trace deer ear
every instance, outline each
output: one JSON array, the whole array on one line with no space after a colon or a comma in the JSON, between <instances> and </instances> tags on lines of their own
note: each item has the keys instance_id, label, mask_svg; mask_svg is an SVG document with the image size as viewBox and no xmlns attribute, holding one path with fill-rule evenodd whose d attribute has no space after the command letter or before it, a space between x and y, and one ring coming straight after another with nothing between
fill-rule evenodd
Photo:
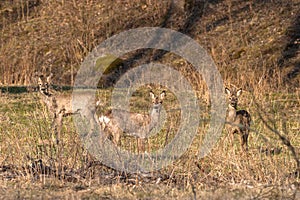
<instances>
[{"instance_id":1,"label":"deer ear","mask_svg":"<svg viewBox=\"0 0 300 200\"><path fill-rule=\"evenodd\" d=\"M52 76L53 78L53 73L52 73L46 78L48 79L46 79L49 84L51 81Z\"/></svg>"},{"instance_id":2,"label":"deer ear","mask_svg":"<svg viewBox=\"0 0 300 200\"><path fill-rule=\"evenodd\" d=\"M166 91L162 91L160 95L160 99L163 100L164 99L166 95Z\"/></svg>"},{"instance_id":3,"label":"deer ear","mask_svg":"<svg viewBox=\"0 0 300 200\"><path fill-rule=\"evenodd\" d=\"M42 81L41 77L38 77L38 84L41 84L42 82Z\"/></svg>"},{"instance_id":4,"label":"deer ear","mask_svg":"<svg viewBox=\"0 0 300 200\"><path fill-rule=\"evenodd\" d=\"M239 97L242 93L242 89L241 88L237 90L237 97Z\"/></svg>"},{"instance_id":5,"label":"deer ear","mask_svg":"<svg viewBox=\"0 0 300 200\"><path fill-rule=\"evenodd\" d=\"M154 100L155 99L155 95L151 89L150 93L150 97Z\"/></svg>"},{"instance_id":6,"label":"deer ear","mask_svg":"<svg viewBox=\"0 0 300 200\"><path fill-rule=\"evenodd\" d=\"M229 88L225 87L225 92L227 95L231 95L231 92Z\"/></svg>"}]
</instances>

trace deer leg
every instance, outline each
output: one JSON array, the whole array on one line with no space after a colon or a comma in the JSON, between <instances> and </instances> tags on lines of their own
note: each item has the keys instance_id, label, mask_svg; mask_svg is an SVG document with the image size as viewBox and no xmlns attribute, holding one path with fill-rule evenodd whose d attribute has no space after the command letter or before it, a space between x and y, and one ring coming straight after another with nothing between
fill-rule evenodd
<instances>
[{"instance_id":1,"label":"deer leg","mask_svg":"<svg viewBox=\"0 0 300 200\"><path fill-rule=\"evenodd\" d=\"M242 141L243 139L243 144L242 142L244 149L243 147L244 151L248 151L248 132L247 131L243 134L242 138L243 136Z\"/></svg>"},{"instance_id":2,"label":"deer leg","mask_svg":"<svg viewBox=\"0 0 300 200\"><path fill-rule=\"evenodd\" d=\"M63 113L58 113L58 114L55 120L56 122L55 121L56 126L55 131L56 129L55 133L56 137L56 144L59 144L59 141L61 137L61 133L63 120Z\"/></svg>"},{"instance_id":3,"label":"deer leg","mask_svg":"<svg viewBox=\"0 0 300 200\"><path fill-rule=\"evenodd\" d=\"M52 121L51 125L52 135L53 138L55 134L55 140L57 139L58 131L58 127L57 123L58 121L57 119L58 117L56 113L55 114L54 112ZM57 145L57 143L59 142L55 141Z\"/></svg>"},{"instance_id":4,"label":"deer leg","mask_svg":"<svg viewBox=\"0 0 300 200\"><path fill-rule=\"evenodd\" d=\"M234 129L230 127L226 127L226 130L228 134L230 145L233 146L234 142L233 144L234 140Z\"/></svg>"},{"instance_id":5,"label":"deer leg","mask_svg":"<svg viewBox=\"0 0 300 200\"><path fill-rule=\"evenodd\" d=\"M234 144L234 132L233 130L230 134L230 140L232 147Z\"/></svg>"},{"instance_id":6,"label":"deer leg","mask_svg":"<svg viewBox=\"0 0 300 200\"><path fill-rule=\"evenodd\" d=\"M120 143L120 134L121 133L117 132L113 135L113 140L116 146Z\"/></svg>"},{"instance_id":7,"label":"deer leg","mask_svg":"<svg viewBox=\"0 0 300 200\"><path fill-rule=\"evenodd\" d=\"M140 139L138 138L136 138L137 151L139 154L140 144Z\"/></svg>"},{"instance_id":8,"label":"deer leg","mask_svg":"<svg viewBox=\"0 0 300 200\"><path fill-rule=\"evenodd\" d=\"M141 148L143 154L145 151L145 139L141 139Z\"/></svg>"},{"instance_id":9,"label":"deer leg","mask_svg":"<svg viewBox=\"0 0 300 200\"><path fill-rule=\"evenodd\" d=\"M141 145L141 139L139 138L137 138L137 149L138 155L140 153Z\"/></svg>"},{"instance_id":10,"label":"deer leg","mask_svg":"<svg viewBox=\"0 0 300 200\"><path fill-rule=\"evenodd\" d=\"M147 138L148 150L149 154L151 151L151 145L150 140L151 139Z\"/></svg>"},{"instance_id":11,"label":"deer leg","mask_svg":"<svg viewBox=\"0 0 300 200\"><path fill-rule=\"evenodd\" d=\"M238 134L239 138L239 140L242 148L244 146L243 143L244 143L243 140L243 134L241 130L240 129L236 129L236 133Z\"/></svg>"},{"instance_id":12,"label":"deer leg","mask_svg":"<svg viewBox=\"0 0 300 200\"><path fill-rule=\"evenodd\" d=\"M145 139L139 138L137 138L137 145L138 153L144 153L145 151Z\"/></svg>"},{"instance_id":13,"label":"deer leg","mask_svg":"<svg viewBox=\"0 0 300 200\"><path fill-rule=\"evenodd\" d=\"M246 132L241 132L240 139L241 144L243 151L248 151L248 141L247 143L248 137L248 133Z\"/></svg>"}]
</instances>

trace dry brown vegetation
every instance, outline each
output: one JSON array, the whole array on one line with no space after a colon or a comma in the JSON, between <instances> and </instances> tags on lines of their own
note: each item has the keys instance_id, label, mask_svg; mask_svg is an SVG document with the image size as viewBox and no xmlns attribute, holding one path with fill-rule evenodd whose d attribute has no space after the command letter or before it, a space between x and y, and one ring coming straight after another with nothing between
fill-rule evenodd
<instances>
[{"instance_id":1,"label":"dry brown vegetation","mask_svg":"<svg viewBox=\"0 0 300 200\"><path fill-rule=\"evenodd\" d=\"M299 14L300 3L296 0L269 0L265 1L217 0L207 1L185 0L173 1L139 0L111 1L75 0L71 1L13 0L0 2L0 61L0 143L0 158L1 196L13 199L18 198L75 198L136 199L253 199L300 198L299 185L299 164L300 99ZM246 155L242 153L237 139L232 147L225 131L215 147L208 156L198 159L197 153L208 126L206 122L200 124L197 135L188 151L171 165L149 174L129 174L109 168L93 158L84 148L70 118L64 124L62 144L58 147L54 144L49 114L39 102L36 93L15 94L8 86L31 86L36 84L36 75L40 73L54 73L54 83L61 85L69 85L73 82L82 60L92 49L104 40L117 33L133 28L155 26L169 28L187 34L198 42L212 55L226 85L233 84L245 90L240 100L240 108L246 109L251 113L253 122L249 138L249 151ZM98 95L105 104L98 112L106 111L110 104L111 87L116 79L129 68L151 61L167 64L181 71L192 83L197 93L202 110L200 114L203 119L209 119L209 110L207 90L200 76L194 74L189 63L172 53L154 50L141 50L124 55L105 75L99 83ZM168 115L167 122L157 136L150 139L152 150L163 148L174 136L178 128L179 106L175 96L169 90L164 105ZM149 99L146 88L140 88L132 99L132 110L143 113L147 112ZM121 143L122 148L135 151L136 147L134 138L124 137Z\"/></svg>"}]
</instances>

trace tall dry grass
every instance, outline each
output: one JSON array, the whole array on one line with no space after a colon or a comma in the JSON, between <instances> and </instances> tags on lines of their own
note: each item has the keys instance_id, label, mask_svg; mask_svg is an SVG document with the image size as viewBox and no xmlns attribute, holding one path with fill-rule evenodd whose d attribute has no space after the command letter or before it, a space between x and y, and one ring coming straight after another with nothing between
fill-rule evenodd
<instances>
[{"instance_id":1,"label":"tall dry grass","mask_svg":"<svg viewBox=\"0 0 300 200\"><path fill-rule=\"evenodd\" d=\"M2 19L1 26L2 36L0 41L1 45L0 53L2 61L0 67L1 72L0 83L6 85L34 85L34 74L39 73L48 73L61 74L54 77L57 83L70 85L84 57L96 46L109 37L125 30L139 27L158 26L183 32L196 40L212 55L225 81L239 84L244 88L250 89L259 87L264 88L270 87L272 88L285 87L285 83L290 83L294 86L299 83L299 79L286 80L286 76L292 71L297 62L290 66L288 62L279 68L278 63L285 53L285 47L290 41L290 30L296 28L293 20L297 17L298 5L296 1L255 2L229 1L210 2L178 1L173 2L169 1L103 1L99 2L89 1L62 1L14 0L1 3L1 14ZM146 56L151 60L152 53Z\"/></svg>"},{"instance_id":2,"label":"tall dry grass","mask_svg":"<svg viewBox=\"0 0 300 200\"><path fill-rule=\"evenodd\" d=\"M1 94L0 117L0 138L1 142L0 155L1 176L4 182L17 181L21 183L36 182L45 187L49 186L58 187L65 185L72 187L115 187L119 193L125 189L136 196L145 197L145 193L152 193L145 185L165 196L169 195L174 188L180 190L176 195L189 192L189 197L200 194L203 190L214 191L218 188L245 188L240 194L261 197L278 197L279 192L282 196L292 194L299 181L299 113L300 98L299 81L297 77L287 81L286 76L290 71L290 66L283 68L278 65L278 61L287 42L286 33L289 28L291 16L295 16L299 6L296 1L268 1L267 4L257 1L243 3L242 1L217 1L206 5L200 20L194 22L186 29L188 34L201 44L212 55L226 85L233 84L244 89L239 106L251 113L253 120L249 142L249 151L246 155L242 153L237 139L231 144L225 130L210 154L198 160L197 154L208 127L207 122L199 125L198 133L191 146L181 157L169 166L146 177L135 174L125 174L107 167L92 157L83 146L70 118L64 124L62 146L55 146L52 137L51 122L47 111L39 102L35 93L17 95L5 93ZM99 2L89 1L27 1L1 4L1 29L2 35L0 39L0 83L6 85L35 85L34 76L37 72L53 72L56 76L55 82L59 84L70 84L83 58L100 42L113 35L127 29L143 26L162 26L178 30L186 25L185 20L189 19L190 11L170 12L170 2L147 1L103 1ZM206 85L201 76L193 72L191 65L176 55L145 50L148 61L152 59L151 55L159 55L156 61L172 66L182 72L191 82L203 109L200 115L202 119L209 119L209 97ZM168 117L165 126L156 137L150 138L153 150L162 148L172 140L178 128L178 103L175 96L170 91L165 102ZM145 89L141 89L132 100L132 110L143 113L147 112L148 102ZM109 107L111 90L103 87L97 93L106 105L99 112L103 112ZM130 151L136 151L135 138L123 137L121 147ZM128 59L139 51L123 56L124 63L133 63ZM249 192L253 188L254 194ZM285 193L281 191L287 189Z\"/></svg>"},{"instance_id":3,"label":"tall dry grass","mask_svg":"<svg viewBox=\"0 0 300 200\"><path fill-rule=\"evenodd\" d=\"M299 139L298 135L299 127L299 120L298 122L300 98L294 93L287 94L273 93L268 96L260 97L259 101L249 93L244 93L239 106L251 112L253 122L249 139L249 152L245 154L241 149L237 136L233 144L229 140L228 134L225 130L213 149L207 156L199 160L197 156L198 151L201 146L208 127L209 115L209 108L205 101L201 101L201 108L204 108L200 114L203 121L199 126L198 133L189 149L177 160L169 166L157 172L152 173L151 179L157 180L163 176L162 184L166 184L171 186L189 188L193 185L198 188L207 188L211 186L242 185L249 187L257 187L261 185L284 185L298 180L298 169ZM55 145L52 131L50 127L51 123L48 113L39 102L37 97L33 94L25 94L21 95L7 95L2 97L1 113L3 113L1 121L1 166L9 167L6 175L2 174L2 178L16 178L25 180L34 178L43 181L45 177L55 177L64 182L81 182L87 184L98 180L107 184L107 180L103 174L111 174L115 177L121 176L126 179L115 179L112 183L121 183L129 181L134 174L128 174L123 177L122 173L105 167L91 156L85 149L70 119L65 120L62 138L62 142L59 146ZM156 135L150 138L151 150L154 151L165 147L175 137L180 121L180 108L175 96L170 91L164 103L167 114L167 120L161 131ZM136 112L145 113L149 104L146 90L142 89L132 98L132 108ZM123 137L120 147L131 152L136 152L135 138ZM103 109L107 109L110 103L109 96L110 91L100 90L97 95L107 103ZM139 181L146 181L142 177Z\"/></svg>"}]
</instances>

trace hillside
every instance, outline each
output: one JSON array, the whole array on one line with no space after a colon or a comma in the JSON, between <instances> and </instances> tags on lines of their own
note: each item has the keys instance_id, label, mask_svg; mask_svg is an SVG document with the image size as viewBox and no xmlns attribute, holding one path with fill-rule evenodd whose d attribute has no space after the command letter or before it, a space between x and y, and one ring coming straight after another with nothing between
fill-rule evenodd
<instances>
[{"instance_id":1,"label":"hillside","mask_svg":"<svg viewBox=\"0 0 300 200\"><path fill-rule=\"evenodd\" d=\"M71 84L71 77L75 75L84 57L96 46L106 39L125 30L140 27L151 27L155 26L169 28L186 34L199 42L212 56L220 71L225 82L239 84L251 90L259 86L267 88L278 89L284 87L294 88L299 86L300 57L299 52L300 34L300 19L299 15L300 2L296 0L273 0L263 1L259 0L247 1L238 0L230 1L214 0L210 1L178 0L173 2L169 0L163 1L130 0L120 1L83 1L77 0L72 1L14 0L0 2L0 27L1 31L0 44L0 85L31 85L35 83L36 74L53 72L57 83L66 84ZM153 60L153 54L148 54L142 59L147 60ZM163 57L168 62L173 64L172 57Z\"/></svg>"}]
</instances>

